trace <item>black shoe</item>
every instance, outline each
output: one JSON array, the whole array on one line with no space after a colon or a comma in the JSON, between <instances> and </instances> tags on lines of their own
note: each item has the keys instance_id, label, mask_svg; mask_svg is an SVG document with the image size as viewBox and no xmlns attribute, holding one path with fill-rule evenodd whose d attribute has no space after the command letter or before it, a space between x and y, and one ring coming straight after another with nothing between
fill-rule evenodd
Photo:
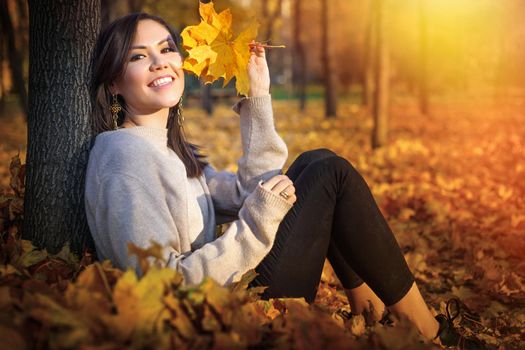
<instances>
[{"instance_id":1,"label":"black shoe","mask_svg":"<svg viewBox=\"0 0 525 350\"><path fill-rule=\"evenodd\" d=\"M454 326L453 322L460 312L460 301L456 298L452 298L447 301L446 310L447 315L439 314L435 317L439 324L439 329L435 338L434 339L440 338L439 339L442 345L449 347L457 347L458 349L477 350L487 349L479 340L461 335ZM452 304L455 304L456 313L452 318L450 308Z\"/></svg>"},{"instance_id":2,"label":"black shoe","mask_svg":"<svg viewBox=\"0 0 525 350\"><path fill-rule=\"evenodd\" d=\"M336 314L340 316L344 321L348 321L350 319L355 315L343 309L338 309L336 312Z\"/></svg>"},{"instance_id":3,"label":"black shoe","mask_svg":"<svg viewBox=\"0 0 525 350\"><path fill-rule=\"evenodd\" d=\"M392 315L390 311L389 310L385 308L385 310L382 317L378 322L384 326L393 326L394 322L391 315ZM337 314L346 321L357 315L342 309L340 309L336 311L336 315ZM365 319L366 321L366 316Z\"/></svg>"},{"instance_id":4,"label":"black shoe","mask_svg":"<svg viewBox=\"0 0 525 350\"><path fill-rule=\"evenodd\" d=\"M394 324L394 320L392 314L389 310L385 308L385 312L383 313L383 317L378 322L384 326L393 326Z\"/></svg>"}]
</instances>

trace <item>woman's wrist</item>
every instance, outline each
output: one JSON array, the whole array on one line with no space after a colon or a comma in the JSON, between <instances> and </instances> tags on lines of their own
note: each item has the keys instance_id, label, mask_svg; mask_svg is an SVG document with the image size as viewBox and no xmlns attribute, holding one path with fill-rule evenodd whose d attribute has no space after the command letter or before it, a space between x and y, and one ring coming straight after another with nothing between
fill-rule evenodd
<instances>
[{"instance_id":1,"label":"woman's wrist","mask_svg":"<svg viewBox=\"0 0 525 350\"><path fill-rule=\"evenodd\" d=\"M266 96L270 94L269 89L269 88L267 89L250 89L247 96L249 97L253 97Z\"/></svg>"}]
</instances>

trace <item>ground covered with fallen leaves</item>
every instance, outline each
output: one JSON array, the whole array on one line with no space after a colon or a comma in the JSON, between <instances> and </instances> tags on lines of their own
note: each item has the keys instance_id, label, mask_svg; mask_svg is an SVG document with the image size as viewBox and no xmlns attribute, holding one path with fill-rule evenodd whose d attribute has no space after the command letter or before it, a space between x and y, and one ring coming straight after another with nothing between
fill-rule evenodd
<instances>
[{"instance_id":1,"label":"ground covered with fallen leaves","mask_svg":"<svg viewBox=\"0 0 525 350\"><path fill-rule=\"evenodd\" d=\"M497 102L489 98L435 99L429 116L419 115L412 99L399 96L392 102L389 145L374 151L370 149L371 120L358 105L340 101L338 118L329 121L322 116L322 100L309 101L306 111L301 113L291 101L273 101L277 129L289 147L289 158L285 168L303 151L326 147L345 157L363 174L400 244L422 292L433 312L444 312L445 303L451 296L460 298L462 312L457 324L465 334L474 333L492 349L525 349L525 129L525 100L522 95L510 96ZM245 288L252 275L230 288L223 288L208 279L199 286L181 287L180 278L172 271L153 266L140 281L133 273L113 269L108 262L93 262L92 256L75 257L65 248L59 255L51 255L18 238L22 218L24 146L20 155L22 163L12 162L19 144L25 145L25 127L17 114L3 116L0 125L0 184L3 188L0 200L0 336L4 345L11 349L36 348L172 348L230 347L398 349L430 348L436 345L422 341L415 331L401 321L394 327L366 323L363 317L343 318L341 310L351 310L331 267L326 263L315 304L309 306L300 299L259 300L257 291ZM187 127L191 140L206 147L212 165L234 171L241 151L238 118L228 105L218 106L211 118L194 108L185 108ZM158 247L147 251L135 250L141 256L158 255Z\"/></svg>"}]
</instances>

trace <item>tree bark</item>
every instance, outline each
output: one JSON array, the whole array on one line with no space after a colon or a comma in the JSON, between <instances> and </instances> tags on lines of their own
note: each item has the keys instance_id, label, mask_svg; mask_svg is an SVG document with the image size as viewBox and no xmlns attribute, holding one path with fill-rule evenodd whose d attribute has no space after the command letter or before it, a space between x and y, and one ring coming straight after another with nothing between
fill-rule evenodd
<instances>
[{"instance_id":1,"label":"tree bark","mask_svg":"<svg viewBox=\"0 0 525 350\"><path fill-rule=\"evenodd\" d=\"M329 17L328 0L321 0L321 26L322 30L321 60L323 66L323 70L325 91L325 117L330 118L335 118L337 115L336 95L335 74L332 64L330 51L329 32Z\"/></svg>"},{"instance_id":2,"label":"tree bark","mask_svg":"<svg viewBox=\"0 0 525 350\"><path fill-rule=\"evenodd\" d=\"M28 111L28 104L24 78L22 62L23 62L20 52L16 47L15 30L9 11L7 1L4 0L0 2L0 16L3 32L4 30L4 37L7 42L7 48L9 64L14 86L15 89L19 97L20 106L27 119Z\"/></svg>"},{"instance_id":3,"label":"tree bark","mask_svg":"<svg viewBox=\"0 0 525 350\"><path fill-rule=\"evenodd\" d=\"M93 137L89 121L90 105L88 85L92 63L92 52L100 26L100 0L46 0L29 0L30 38L28 146L26 168L26 190L24 208L24 224L22 237L31 240L37 247L44 247L52 253L59 251L67 242L76 254L93 247L86 219L84 201L85 170Z\"/></svg>"},{"instance_id":4,"label":"tree bark","mask_svg":"<svg viewBox=\"0 0 525 350\"><path fill-rule=\"evenodd\" d=\"M128 13L133 11L130 10L130 6L132 6L128 0L101 0L101 28L104 28L110 23L116 19Z\"/></svg>"},{"instance_id":5,"label":"tree bark","mask_svg":"<svg viewBox=\"0 0 525 350\"><path fill-rule=\"evenodd\" d=\"M374 124L372 134L372 148L377 148L386 144L388 135L388 120L389 98L389 58L387 42L385 38L385 21L384 0L374 0L376 6L375 21L376 42L375 59L375 86L373 106L373 112Z\"/></svg>"},{"instance_id":6,"label":"tree bark","mask_svg":"<svg viewBox=\"0 0 525 350\"><path fill-rule=\"evenodd\" d=\"M294 19L293 38L294 48L293 52L295 57L294 62L294 67L293 71L294 77L293 81L294 81L296 93L299 99L299 110L304 111L306 107L306 65L307 65L304 45L301 38L302 22L302 13L301 0L294 0Z\"/></svg>"},{"instance_id":7,"label":"tree bark","mask_svg":"<svg viewBox=\"0 0 525 350\"><path fill-rule=\"evenodd\" d=\"M5 38L5 34L3 30L0 30L0 113L3 113L5 109L5 103L6 89L3 87L5 86L4 81L3 68L5 45L4 46Z\"/></svg>"},{"instance_id":8,"label":"tree bark","mask_svg":"<svg viewBox=\"0 0 525 350\"><path fill-rule=\"evenodd\" d=\"M428 59L427 54L428 50L427 43L427 21L428 19L426 5L426 0L419 0L420 20L420 66L419 89L419 107L420 111L423 115L427 115L429 111L429 105L428 101L429 97L428 92L428 80L427 73Z\"/></svg>"},{"instance_id":9,"label":"tree bark","mask_svg":"<svg viewBox=\"0 0 525 350\"><path fill-rule=\"evenodd\" d=\"M366 25L364 56L363 81L363 91L362 95L363 97L362 104L367 110L369 114L372 110L373 100L373 94L375 89L374 84L374 63L373 61L375 53L374 43L376 34L374 31L375 23L375 16L374 18L375 10L374 1L371 1L369 6Z\"/></svg>"},{"instance_id":10,"label":"tree bark","mask_svg":"<svg viewBox=\"0 0 525 350\"><path fill-rule=\"evenodd\" d=\"M128 1L129 11L132 12L141 12L144 6L144 0L130 0Z\"/></svg>"},{"instance_id":11,"label":"tree bark","mask_svg":"<svg viewBox=\"0 0 525 350\"><path fill-rule=\"evenodd\" d=\"M282 8L282 0L276 0L275 6L273 10L270 9L270 0L263 0L262 7L263 17L265 20L265 25L264 29L263 38L268 41L268 44L273 44L272 39L276 20L281 16ZM269 68L276 67L274 59L280 55L275 56L275 51L270 50L266 50L266 58L269 65ZM271 78L277 75L275 74L271 74Z\"/></svg>"},{"instance_id":12,"label":"tree bark","mask_svg":"<svg viewBox=\"0 0 525 350\"><path fill-rule=\"evenodd\" d=\"M211 117L213 112L213 108L212 91L212 84L205 84L200 81L201 89L202 92L201 97L201 103L202 107L206 112L209 118L210 117Z\"/></svg>"}]
</instances>

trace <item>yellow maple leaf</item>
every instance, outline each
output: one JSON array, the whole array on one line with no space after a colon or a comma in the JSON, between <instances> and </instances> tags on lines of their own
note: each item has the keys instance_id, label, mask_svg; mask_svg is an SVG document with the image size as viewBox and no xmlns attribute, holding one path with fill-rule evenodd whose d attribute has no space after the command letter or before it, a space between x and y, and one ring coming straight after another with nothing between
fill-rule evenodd
<instances>
[{"instance_id":1,"label":"yellow maple leaf","mask_svg":"<svg viewBox=\"0 0 525 350\"><path fill-rule=\"evenodd\" d=\"M248 95L249 85L247 66L250 58L250 50L249 43L256 38L259 22L253 22L240 34L236 38L231 28L232 20L231 10L227 9L218 14L214 8L213 2L205 3L199 2L199 11L201 18L199 25L189 26L184 29L181 34L183 45L189 55L184 61L183 69L192 72L198 76L207 84L224 77L223 88L227 85L232 78L236 76L236 89L239 94Z\"/></svg>"},{"instance_id":2,"label":"yellow maple leaf","mask_svg":"<svg viewBox=\"0 0 525 350\"><path fill-rule=\"evenodd\" d=\"M176 276L175 270L166 268L160 269L153 267L139 280L134 271L130 269L126 271L116 283L113 293L113 299L118 312L114 317L114 322L115 332L125 339L132 335L135 331L136 335L157 330L161 328L165 319L170 316L164 305L162 299L166 289Z\"/></svg>"}]
</instances>

